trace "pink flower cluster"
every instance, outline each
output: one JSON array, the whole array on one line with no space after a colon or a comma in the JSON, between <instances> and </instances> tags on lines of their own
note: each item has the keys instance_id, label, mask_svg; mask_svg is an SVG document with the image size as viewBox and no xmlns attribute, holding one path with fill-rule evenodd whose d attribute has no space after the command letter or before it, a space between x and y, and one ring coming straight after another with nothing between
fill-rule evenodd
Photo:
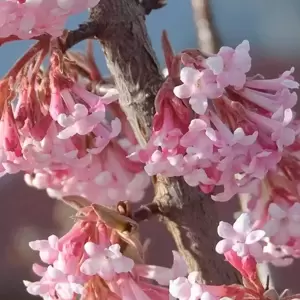
<instances>
[{"instance_id":1,"label":"pink flower cluster","mask_svg":"<svg viewBox=\"0 0 300 300\"><path fill-rule=\"evenodd\" d=\"M169 293L167 288L158 286L151 283L152 279L162 285L168 285L169 281L179 276L184 276L188 271L185 263L175 251L173 268L167 268L134 263L134 260L124 255L121 251L120 242L124 247L124 242L117 238L115 232L103 223L98 221L90 214L86 220L78 221L68 233L60 239L53 235L46 240L38 240L30 243L31 248L39 252L41 259L46 266L34 264L33 270L41 279L35 282L24 281L28 292L33 295L37 295L46 300L72 300L77 295L81 295L81 299L103 299L118 300L122 299L139 300L169 300Z\"/></svg>"},{"instance_id":2,"label":"pink flower cluster","mask_svg":"<svg viewBox=\"0 0 300 300\"><path fill-rule=\"evenodd\" d=\"M240 257L246 257L250 255L255 258L257 262L269 262L276 266L286 266L291 264L294 258L300 257L300 233L299 229L300 221L300 203L289 204L286 200L274 197L274 199L265 206L261 205L264 210L263 215L259 218L254 214L258 211L244 213L236 220L233 226L226 222L220 222L218 229L219 236L223 238L216 246L216 251L222 255L229 251L234 251Z\"/></svg>"},{"instance_id":3,"label":"pink flower cluster","mask_svg":"<svg viewBox=\"0 0 300 300\"><path fill-rule=\"evenodd\" d=\"M231 300L235 299L239 300L246 299L269 299L260 280L256 269L257 265L255 260L252 256L248 255L242 258L237 255L232 249L225 254L226 259L242 276L244 285L242 286L237 284L216 286L202 284L198 281L200 274L197 272L193 272L188 275L188 277L181 277L170 281L169 290L171 295L177 299L182 300ZM273 293L277 294L274 290Z\"/></svg>"},{"instance_id":4,"label":"pink flower cluster","mask_svg":"<svg viewBox=\"0 0 300 300\"><path fill-rule=\"evenodd\" d=\"M4 0L0 2L0 38L3 38L11 36L16 36L21 39L27 39L47 33L54 37L57 37L61 35L64 29L67 18L72 15L83 11L96 5L100 0L89 0L85 1L77 0L40 0L36 1L28 0Z\"/></svg>"},{"instance_id":5,"label":"pink flower cluster","mask_svg":"<svg viewBox=\"0 0 300 300\"><path fill-rule=\"evenodd\" d=\"M291 76L293 69L284 73L277 79L247 78L245 74L250 70L251 59L248 53L249 49L249 42L245 41L235 49L227 47L222 47L218 54L205 59L196 52L184 52L181 59L184 66L180 73L181 86L177 84L178 80L174 75L169 77L157 96L156 103L158 109L155 117L152 136L146 149L139 152L139 159L146 163L145 170L150 176L160 173L166 176L183 176L186 182L192 186L199 186L204 193L211 193L217 185L220 191L211 197L217 201L227 201L238 193L257 193L260 181L265 178L269 171L275 171L284 154L284 150L295 143L299 135L299 127L291 108L296 104L297 96L292 90L300 86Z\"/></svg>"},{"instance_id":6,"label":"pink flower cluster","mask_svg":"<svg viewBox=\"0 0 300 300\"><path fill-rule=\"evenodd\" d=\"M223 46L216 55L205 57L198 51L189 50L181 53L181 62L184 66L178 74L174 74L174 70L169 70L169 74L156 99L157 112L154 119L152 136L146 148L138 152L139 159L146 164L145 169L149 175L162 174L166 176L183 176L188 185L198 187L205 193L212 193L212 199L219 201L227 201L237 194L248 194L250 198L247 202L247 212L241 215L233 226L225 222L220 223L218 231L223 240L219 242L216 248L217 252L224 254L231 250L241 257L253 256L259 262L266 261L283 266L291 263L295 257L299 257L300 236L299 225L300 216L299 199L300 140L299 136L300 130L299 123L292 109L297 104L297 95L294 90L299 88L299 84L292 78L293 68L274 79L265 79L261 76L245 77L251 66L250 49L248 41L244 41L234 49Z\"/></svg>"},{"instance_id":7,"label":"pink flower cluster","mask_svg":"<svg viewBox=\"0 0 300 300\"><path fill-rule=\"evenodd\" d=\"M50 75L50 85L46 86L45 82L31 84L27 78L22 79L15 105L6 104L0 124L2 136L0 167L3 175L7 173L12 174L22 171L26 172L25 179L28 185L41 189L46 189L49 195L53 197L59 197L69 195L80 195L92 202L112 205L122 200L138 201L143 198L144 192L150 181L149 176L144 172L142 163L127 157L136 145L134 140L129 141L126 134L130 129L124 130L121 125L125 116L118 113L120 118L114 117L112 107L117 105L118 93L113 88L101 97L89 92L82 86L68 78L64 77L57 69L53 60ZM108 113L111 117L109 122Z\"/></svg>"},{"instance_id":8,"label":"pink flower cluster","mask_svg":"<svg viewBox=\"0 0 300 300\"><path fill-rule=\"evenodd\" d=\"M249 255L242 258L232 250L226 252L225 256L229 263L239 271L244 278L245 286L236 285L228 286L223 285L219 286L207 285L200 283L200 272L191 272L186 279L187 265L177 252L173 251L173 264L171 268L143 264L143 255L140 251L141 247L138 240L131 239L130 232L126 239L119 231L112 228L103 223L93 208L85 208L80 211L80 219L67 234L60 238L52 234L47 240L38 240L28 243L32 249L39 252L40 257L44 265L34 264L33 271L42 278L35 282L23 281L30 294L39 296L46 300L62 300L83 299L136 300L167 300L171 299L186 300L221 300L246 299L250 294L255 299L261 299L265 291L257 275L255 260Z\"/></svg>"}]
</instances>

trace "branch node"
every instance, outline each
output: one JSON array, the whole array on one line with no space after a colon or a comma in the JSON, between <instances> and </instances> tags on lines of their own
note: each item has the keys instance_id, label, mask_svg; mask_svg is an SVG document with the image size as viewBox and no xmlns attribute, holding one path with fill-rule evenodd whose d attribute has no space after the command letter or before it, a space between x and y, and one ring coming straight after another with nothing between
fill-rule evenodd
<instances>
[{"instance_id":1,"label":"branch node","mask_svg":"<svg viewBox=\"0 0 300 300\"><path fill-rule=\"evenodd\" d=\"M78 28L74 30L66 31L65 32L63 36L59 38L61 46L62 51L65 52L69 49L73 47L75 45L87 39L93 39L99 32L99 25L97 22L93 21L90 21L80 24Z\"/></svg>"}]
</instances>

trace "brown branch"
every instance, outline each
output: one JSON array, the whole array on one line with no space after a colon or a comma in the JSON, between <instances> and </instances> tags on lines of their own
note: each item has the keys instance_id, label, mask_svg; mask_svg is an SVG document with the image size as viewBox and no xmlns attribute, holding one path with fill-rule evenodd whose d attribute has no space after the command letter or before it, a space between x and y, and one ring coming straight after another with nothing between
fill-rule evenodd
<instances>
[{"instance_id":1,"label":"brown branch","mask_svg":"<svg viewBox=\"0 0 300 300\"><path fill-rule=\"evenodd\" d=\"M144 146L151 133L151 125L154 112L154 99L163 81L145 26L144 9L136 1L122 0L101 0L97 6L90 11L90 21L100 27L97 36L102 45L109 69L115 80L116 87L120 93L120 103L129 120L140 143ZM203 282L218 284L227 284L239 281L237 274L229 264L225 263L223 257L217 254L214 249L218 239L217 234L218 215L215 208L215 204L209 197L202 194L195 188L190 187L180 178L166 178L158 176L155 183L156 191L156 202L164 215L163 220L173 237L180 252L186 260L191 271L199 270L201 274Z\"/></svg>"},{"instance_id":2,"label":"brown branch","mask_svg":"<svg viewBox=\"0 0 300 300\"><path fill-rule=\"evenodd\" d=\"M74 30L66 31L64 35L60 38L61 46L62 51L64 52L71 48L77 44L88 39L90 39L94 38L99 30L99 25L95 22L85 22L87 23L80 24L78 28Z\"/></svg>"},{"instance_id":3,"label":"brown branch","mask_svg":"<svg viewBox=\"0 0 300 300\"><path fill-rule=\"evenodd\" d=\"M212 24L212 20L210 6L211 5L210 0L191 0L192 5L193 9L195 24L196 22L197 36L198 42L200 49L207 53L216 53L219 47L218 44L218 40L216 35L215 30Z\"/></svg>"}]
</instances>

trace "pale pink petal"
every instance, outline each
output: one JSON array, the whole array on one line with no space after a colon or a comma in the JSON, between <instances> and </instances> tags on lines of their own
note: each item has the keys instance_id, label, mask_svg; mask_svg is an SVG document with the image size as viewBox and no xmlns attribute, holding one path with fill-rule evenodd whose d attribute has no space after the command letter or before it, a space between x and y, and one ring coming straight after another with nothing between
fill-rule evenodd
<instances>
[{"instance_id":1,"label":"pale pink petal","mask_svg":"<svg viewBox=\"0 0 300 300\"><path fill-rule=\"evenodd\" d=\"M191 292L191 299L199 299L200 296L203 295L203 290L201 286L202 285L200 285L196 283L194 283L193 285L192 283Z\"/></svg>"},{"instance_id":2,"label":"pale pink petal","mask_svg":"<svg viewBox=\"0 0 300 300\"><path fill-rule=\"evenodd\" d=\"M245 244L251 245L252 244L256 243L262 239L265 235L266 234L265 231L261 230L255 230L253 231L248 234L247 233Z\"/></svg>"},{"instance_id":3,"label":"pale pink petal","mask_svg":"<svg viewBox=\"0 0 300 300\"><path fill-rule=\"evenodd\" d=\"M247 255L248 253L248 249L245 244L241 243L237 243L232 246L232 250L236 252L238 256L243 257Z\"/></svg>"},{"instance_id":4,"label":"pale pink petal","mask_svg":"<svg viewBox=\"0 0 300 300\"><path fill-rule=\"evenodd\" d=\"M218 298L214 296L207 292L204 292L201 296L201 300L218 300Z\"/></svg>"},{"instance_id":5,"label":"pale pink petal","mask_svg":"<svg viewBox=\"0 0 300 300\"><path fill-rule=\"evenodd\" d=\"M102 259L98 259L90 258L84 261L80 267L80 271L84 274L89 275L89 276L96 275L99 271L102 265Z\"/></svg>"},{"instance_id":6,"label":"pale pink petal","mask_svg":"<svg viewBox=\"0 0 300 300\"><path fill-rule=\"evenodd\" d=\"M111 121L112 133L111 131L110 138L115 137L119 135L121 131L121 127L122 128L120 119L116 118L115 119Z\"/></svg>"},{"instance_id":7,"label":"pale pink petal","mask_svg":"<svg viewBox=\"0 0 300 300\"><path fill-rule=\"evenodd\" d=\"M266 233L266 235L270 237L273 236L279 231L281 223L280 220L276 219L272 219L265 223L263 229Z\"/></svg>"},{"instance_id":8,"label":"pale pink petal","mask_svg":"<svg viewBox=\"0 0 300 300\"><path fill-rule=\"evenodd\" d=\"M217 244L215 249L217 253L222 254L223 254L228 251L231 250L232 246L233 246L233 242L231 240L227 240L226 239L219 241Z\"/></svg>"},{"instance_id":9,"label":"pale pink petal","mask_svg":"<svg viewBox=\"0 0 300 300\"><path fill-rule=\"evenodd\" d=\"M181 255L176 251L172 251L173 257L172 273L172 279L182 276L185 276L188 272L188 267L185 261Z\"/></svg>"},{"instance_id":10,"label":"pale pink petal","mask_svg":"<svg viewBox=\"0 0 300 300\"><path fill-rule=\"evenodd\" d=\"M221 221L218 226L217 231L219 236L226 239L233 239L236 235L236 233L231 224L230 224L226 222Z\"/></svg>"},{"instance_id":11,"label":"pale pink petal","mask_svg":"<svg viewBox=\"0 0 300 300\"><path fill-rule=\"evenodd\" d=\"M197 95L191 97L189 101L190 104L193 110L200 115L206 114L204 113L206 112L208 105L208 98L201 94L197 94Z\"/></svg>"},{"instance_id":12,"label":"pale pink petal","mask_svg":"<svg viewBox=\"0 0 300 300\"><path fill-rule=\"evenodd\" d=\"M191 294L191 285L186 277L180 277L178 278L170 281L169 290L170 293L173 297L181 299L189 299L189 298Z\"/></svg>"},{"instance_id":13,"label":"pale pink petal","mask_svg":"<svg viewBox=\"0 0 300 300\"><path fill-rule=\"evenodd\" d=\"M87 242L86 244L85 242L84 249L89 256L92 257L100 253L102 253L103 248L102 248L98 245L92 242Z\"/></svg>"},{"instance_id":14,"label":"pale pink petal","mask_svg":"<svg viewBox=\"0 0 300 300\"><path fill-rule=\"evenodd\" d=\"M77 129L74 123L72 126L67 127L61 131L59 133L57 136L59 139L64 139L62 140L68 139L73 136L77 133Z\"/></svg>"},{"instance_id":15,"label":"pale pink petal","mask_svg":"<svg viewBox=\"0 0 300 300\"><path fill-rule=\"evenodd\" d=\"M74 299L74 294L70 284L68 283L57 283L55 287L55 289L59 297L62 297L60 298L66 300L70 300Z\"/></svg>"},{"instance_id":16,"label":"pale pink petal","mask_svg":"<svg viewBox=\"0 0 300 300\"><path fill-rule=\"evenodd\" d=\"M206 59L206 61L205 61L210 70L216 75L218 75L222 72L224 68L224 64L223 59L221 56L214 56Z\"/></svg>"},{"instance_id":17,"label":"pale pink petal","mask_svg":"<svg viewBox=\"0 0 300 300\"><path fill-rule=\"evenodd\" d=\"M243 234L248 232L252 230L250 215L247 213L242 213L235 222L233 226L234 230L239 233Z\"/></svg>"},{"instance_id":18,"label":"pale pink petal","mask_svg":"<svg viewBox=\"0 0 300 300\"><path fill-rule=\"evenodd\" d=\"M191 97L193 91L192 87L188 86L188 85L183 84L179 86L176 86L173 90L175 96L181 99L183 99Z\"/></svg>"},{"instance_id":19,"label":"pale pink petal","mask_svg":"<svg viewBox=\"0 0 300 300\"><path fill-rule=\"evenodd\" d=\"M270 216L271 217L275 219L279 219L278 220L285 218L287 215L286 211L285 211L279 207L276 203L272 203L269 205L268 212Z\"/></svg>"},{"instance_id":20,"label":"pale pink petal","mask_svg":"<svg viewBox=\"0 0 300 300\"><path fill-rule=\"evenodd\" d=\"M39 251L43 249L48 249L49 247L49 242L46 240L35 240L37 241L33 241L29 242L29 246L32 250Z\"/></svg>"},{"instance_id":21,"label":"pale pink petal","mask_svg":"<svg viewBox=\"0 0 300 300\"><path fill-rule=\"evenodd\" d=\"M56 235L52 235L48 237L48 241L50 246L54 249L57 249L57 245L59 244L57 244L59 239L58 238Z\"/></svg>"},{"instance_id":22,"label":"pale pink petal","mask_svg":"<svg viewBox=\"0 0 300 300\"><path fill-rule=\"evenodd\" d=\"M288 226L287 224L288 228L288 233L291 235L289 236L296 237L300 237L300 223L298 222L289 221Z\"/></svg>"},{"instance_id":23,"label":"pale pink petal","mask_svg":"<svg viewBox=\"0 0 300 300\"><path fill-rule=\"evenodd\" d=\"M74 112L73 110L72 114L76 120L78 120L82 118L87 116L88 114L88 110L85 105L77 103L77 104L74 105Z\"/></svg>"},{"instance_id":24,"label":"pale pink petal","mask_svg":"<svg viewBox=\"0 0 300 300\"><path fill-rule=\"evenodd\" d=\"M183 83L189 85L196 84L199 79L200 79L202 75L200 71L195 69L196 68L187 67L183 67L180 74L180 78Z\"/></svg>"},{"instance_id":25,"label":"pale pink petal","mask_svg":"<svg viewBox=\"0 0 300 300\"><path fill-rule=\"evenodd\" d=\"M257 259L261 258L262 256L263 258L263 247L262 245L258 243L253 243L255 244L248 245L249 254L251 255Z\"/></svg>"},{"instance_id":26,"label":"pale pink petal","mask_svg":"<svg viewBox=\"0 0 300 300\"><path fill-rule=\"evenodd\" d=\"M300 222L300 203L296 203L294 204L289 208L288 213L288 217L294 221L296 222Z\"/></svg>"}]
</instances>

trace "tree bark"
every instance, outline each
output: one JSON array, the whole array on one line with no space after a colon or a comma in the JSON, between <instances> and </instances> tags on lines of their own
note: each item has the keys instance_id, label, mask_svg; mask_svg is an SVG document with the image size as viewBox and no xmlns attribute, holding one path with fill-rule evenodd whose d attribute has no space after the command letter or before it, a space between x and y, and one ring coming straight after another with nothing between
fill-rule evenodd
<instances>
[{"instance_id":1,"label":"tree bark","mask_svg":"<svg viewBox=\"0 0 300 300\"><path fill-rule=\"evenodd\" d=\"M210 0L191 0L193 11L197 32L197 37L199 46L201 50L207 53L216 53L219 47L218 43L218 39L217 37L212 23L210 5Z\"/></svg>"},{"instance_id":2,"label":"tree bark","mask_svg":"<svg viewBox=\"0 0 300 300\"><path fill-rule=\"evenodd\" d=\"M120 104L127 116L140 143L145 145L150 136L152 120L155 112L154 105L154 99L163 81L156 58L146 31L144 9L134 0L101 0L98 5L90 13L90 22L98 24L99 29L97 37L102 45L109 69L115 81L116 87L120 93ZM200 271L202 282L213 284L227 284L239 282L239 277L233 268L225 262L223 256L216 254L214 248L218 240L217 235L218 218L214 203L209 197L199 193L198 189L190 187L180 178L166 178L158 175L155 179L156 199L163 216L163 221L172 235L181 254L187 261L190 271Z\"/></svg>"}]
</instances>

